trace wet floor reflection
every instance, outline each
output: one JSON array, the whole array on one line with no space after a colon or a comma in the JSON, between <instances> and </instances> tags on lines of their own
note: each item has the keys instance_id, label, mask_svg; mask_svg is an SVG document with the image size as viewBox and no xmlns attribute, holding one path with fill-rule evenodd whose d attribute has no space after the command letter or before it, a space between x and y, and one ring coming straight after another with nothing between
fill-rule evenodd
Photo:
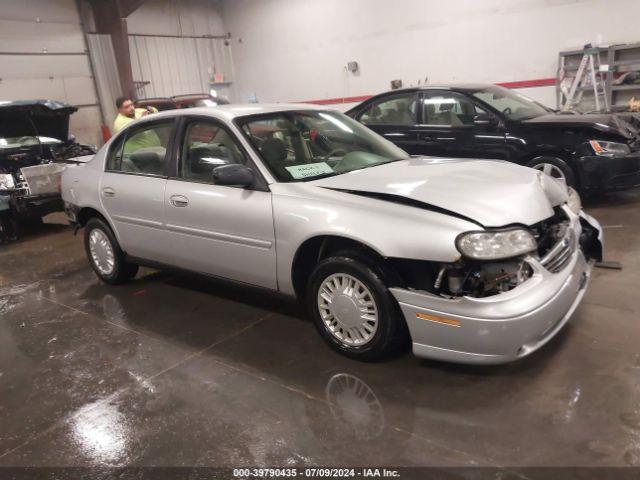
<instances>
[{"instance_id":1,"label":"wet floor reflection","mask_svg":"<svg viewBox=\"0 0 640 480\"><path fill-rule=\"evenodd\" d=\"M120 412L116 403L110 399L102 399L93 403L87 404L80 408L72 415L70 423L74 440L78 445L78 450L83 453L96 464L105 465L116 465L123 464L127 458L128 445L130 434L126 417Z\"/></svg>"},{"instance_id":2,"label":"wet floor reflection","mask_svg":"<svg viewBox=\"0 0 640 480\"><path fill-rule=\"evenodd\" d=\"M379 437L384 430L385 424L384 412L381 404L373 390L362 380L356 376L348 373L339 373L332 376L327 383L325 391L331 414L334 420L349 427L355 437L359 440L370 440Z\"/></svg>"}]
</instances>

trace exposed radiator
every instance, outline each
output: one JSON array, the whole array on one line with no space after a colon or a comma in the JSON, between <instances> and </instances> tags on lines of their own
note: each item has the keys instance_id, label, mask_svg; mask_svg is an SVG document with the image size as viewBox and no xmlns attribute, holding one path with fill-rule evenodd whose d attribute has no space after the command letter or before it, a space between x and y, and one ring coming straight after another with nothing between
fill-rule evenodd
<instances>
[{"instance_id":1,"label":"exposed radiator","mask_svg":"<svg viewBox=\"0 0 640 480\"><path fill-rule=\"evenodd\" d=\"M28 189L29 195L37 195L57 193L60 192L60 188L61 174L65 168L65 164L53 163L48 164L25 167L20 170Z\"/></svg>"}]
</instances>

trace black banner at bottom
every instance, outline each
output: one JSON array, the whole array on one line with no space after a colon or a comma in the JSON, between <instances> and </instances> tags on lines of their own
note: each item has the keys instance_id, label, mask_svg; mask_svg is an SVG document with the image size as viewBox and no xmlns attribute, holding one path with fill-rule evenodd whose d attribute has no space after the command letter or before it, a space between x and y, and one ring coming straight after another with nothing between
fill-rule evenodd
<instances>
[{"instance_id":1,"label":"black banner at bottom","mask_svg":"<svg viewBox=\"0 0 640 480\"><path fill-rule=\"evenodd\" d=\"M198 480L221 479L225 480L246 479L380 479L421 480L556 480L640 480L640 467L504 467L500 468L488 467L246 467L230 468L196 467L134 467L112 468L68 467L49 468L45 467L0 467L0 480L33 480L44 479L51 480L110 479L127 480Z\"/></svg>"}]
</instances>

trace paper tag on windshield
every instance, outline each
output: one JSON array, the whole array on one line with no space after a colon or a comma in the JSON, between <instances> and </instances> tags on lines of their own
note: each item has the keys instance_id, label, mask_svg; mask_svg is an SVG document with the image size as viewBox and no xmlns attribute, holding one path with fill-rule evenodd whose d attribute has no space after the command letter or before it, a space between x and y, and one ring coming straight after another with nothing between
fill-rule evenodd
<instances>
[{"instance_id":1,"label":"paper tag on windshield","mask_svg":"<svg viewBox=\"0 0 640 480\"><path fill-rule=\"evenodd\" d=\"M332 169L327 163L323 162L308 164L284 167L288 170L295 179L299 179L317 176L330 173L334 173Z\"/></svg>"}]
</instances>

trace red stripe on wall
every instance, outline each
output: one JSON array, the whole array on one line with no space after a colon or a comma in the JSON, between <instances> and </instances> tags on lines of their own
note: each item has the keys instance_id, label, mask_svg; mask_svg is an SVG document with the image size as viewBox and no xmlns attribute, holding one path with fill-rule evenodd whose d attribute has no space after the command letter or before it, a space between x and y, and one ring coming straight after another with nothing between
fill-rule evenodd
<instances>
[{"instance_id":1,"label":"red stripe on wall","mask_svg":"<svg viewBox=\"0 0 640 480\"><path fill-rule=\"evenodd\" d=\"M555 86L556 82L556 78L542 78L544 79L539 79L509 82L497 83L497 85L507 88L527 88L547 86Z\"/></svg>"},{"instance_id":2,"label":"red stripe on wall","mask_svg":"<svg viewBox=\"0 0 640 480\"><path fill-rule=\"evenodd\" d=\"M542 79L538 79L519 81L497 83L495 84L507 88L528 88L548 86L555 86L556 82L556 78L544 78ZM348 103L356 103L364 101L372 97L374 95L363 95L361 96L345 97L331 98L327 99L309 100L301 101L295 103L307 103L311 104L324 105Z\"/></svg>"},{"instance_id":3,"label":"red stripe on wall","mask_svg":"<svg viewBox=\"0 0 640 480\"><path fill-rule=\"evenodd\" d=\"M308 100L296 103L306 103L322 105L332 104L347 103L352 103L361 102L366 100L372 97L374 95L364 95L362 96L344 97L327 99L315 100Z\"/></svg>"}]
</instances>

